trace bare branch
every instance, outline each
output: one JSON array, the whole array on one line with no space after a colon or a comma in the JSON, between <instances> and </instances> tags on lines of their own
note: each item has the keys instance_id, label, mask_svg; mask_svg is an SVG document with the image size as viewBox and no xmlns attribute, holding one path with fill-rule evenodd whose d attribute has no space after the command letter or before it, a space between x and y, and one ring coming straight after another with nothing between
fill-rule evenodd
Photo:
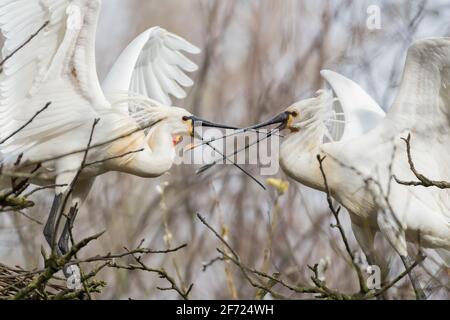
<instances>
[{"instance_id":1,"label":"bare branch","mask_svg":"<svg viewBox=\"0 0 450 320\"><path fill-rule=\"evenodd\" d=\"M33 34L21 45L17 48L10 54L6 57L0 62L0 73L4 72L3 71L3 65L10 59L19 51L34 39L43 29L49 25L50 21L47 21Z\"/></svg>"},{"instance_id":2,"label":"bare branch","mask_svg":"<svg viewBox=\"0 0 450 320\"><path fill-rule=\"evenodd\" d=\"M351 262L357 274L361 293L367 293L368 289L360 266L355 260L354 252L351 249L343 228L340 221L339 214L342 207L335 208L332 202L332 199L329 187L327 178L323 166L323 162L326 157L322 157L319 155L317 155L317 159L319 163L319 167L323 178L327 199L328 205L336 221L335 227L338 228L340 234L345 246L347 252L351 260Z\"/></svg>"},{"instance_id":3,"label":"bare branch","mask_svg":"<svg viewBox=\"0 0 450 320\"><path fill-rule=\"evenodd\" d=\"M408 162L411 170L415 176L419 181L405 181L398 179L394 174L394 178L397 183L408 186L436 187L442 189L450 189L450 182L444 181L438 181L432 180L426 177L422 174L418 172L413 161L411 153L411 134L408 134L408 138L402 138L406 145L407 150Z\"/></svg>"},{"instance_id":4,"label":"bare branch","mask_svg":"<svg viewBox=\"0 0 450 320\"><path fill-rule=\"evenodd\" d=\"M29 120L23 125L8 136L2 140L0 141L0 145L4 143L10 139L24 129L30 124L43 112L51 105L51 102L48 102L43 108L36 112L30 120Z\"/></svg>"}]
</instances>

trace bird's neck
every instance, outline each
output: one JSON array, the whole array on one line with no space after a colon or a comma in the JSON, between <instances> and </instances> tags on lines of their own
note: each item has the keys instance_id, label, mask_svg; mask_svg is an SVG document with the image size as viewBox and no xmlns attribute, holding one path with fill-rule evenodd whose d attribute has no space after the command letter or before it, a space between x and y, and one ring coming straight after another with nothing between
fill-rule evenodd
<instances>
[{"instance_id":1,"label":"bird's neck","mask_svg":"<svg viewBox=\"0 0 450 320\"><path fill-rule=\"evenodd\" d=\"M315 131L307 130L294 133L288 136L281 146L280 151L280 165L287 175L305 185L312 188L323 191L325 190L322 175L320 171L319 163L317 159L317 155L322 155L321 148L323 144L323 134L319 130Z\"/></svg>"},{"instance_id":2,"label":"bird's neck","mask_svg":"<svg viewBox=\"0 0 450 320\"><path fill-rule=\"evenodd\" d=\"M142 177L157 177L165 173L172 167L175 157L175 149L173 145L172 136L166 125L157 125L147 136L140 132L115 144L113 152L116 156L130 152L142 150L131 154L125 157L116 159L113 164L115 170L128 173Z\"/></svg>"}]
</instances>

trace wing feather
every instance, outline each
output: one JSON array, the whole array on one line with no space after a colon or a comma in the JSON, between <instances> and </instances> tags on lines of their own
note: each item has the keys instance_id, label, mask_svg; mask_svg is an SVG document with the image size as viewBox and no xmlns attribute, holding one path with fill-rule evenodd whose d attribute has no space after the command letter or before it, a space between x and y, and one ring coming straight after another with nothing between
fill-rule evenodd
<instances>
[{"instance_id":1,"label":"wing feather","mask_svg":"<svg viewBox=\"0 0 450 320\"><path fill-rule=\"evenodd\" d=\"M109 104L104 97L97 78L95 60L95 33L101 2L100 0L0 0L0 29L5 39L2 55L9 58L4 64L0 79L0 137L4 137L18 129L49 102L52 104L34 121L9 140L0 146L0 151L5 154L17 155L59 134L70 131L96 116L99 112L108 108ZM30 37L46 25L34 38Z\"/></svg>"},{"instance_id":2,"label":"wing feather","mask_svg":"<svg viewBox=\"0 0 450 320\"><path fill-rule=\"evenodd\" d=\"M430 179L450 181L450 159L449 155L450 145L450 38L432 38L416 41L408 50L403 76L397 97L387 115L388 122L393 124L401 137L411 134L411 154L417 170ZM449 209L450 190L442 190L429 189L436 201L440 206L446 205ZM409 164L403 159L407 171L409 171Z\"/></svg>"},{"instance_id":3,"label":"wing feather","mask_svg":"<svg viewBox=\"0 0 450 320\"><path fill-rule=\"evenodd\" d=\"M127 47L117 61L103 84L104 90L111 93L115 91L129 91L147 96L160 102L166 105L172 105L171 96L181 100L187 96L184 88L192 86L194 83L185 73L197 71L198 66L182 54L182 51L193 54L198 54L200 50L182 38L167 31L159 27L154 27L141 34Z\"/></svg>"},{"instance_id":4,"label":"wing feather","mask_svg":"<svg viewBox=\"0 0 450 320\"><path fill-rule=\"evenodd\" d=\"M388 113L388 117L409 126L414 126L415 130L428 130L430 126L434 127L441 126L449 130L450 126L450 38L433 38L416 41L408 50L403 76L397 97Z\"/></svg>"},{"instance_id":5,"label":"wing feather","mask_svg":"<svg viewBox=\"0 0 450 320\"><path fill-rule=\"evenodd\" d=\"M340 103L341 110L344 114L344 119L345 123L337 122L333 123L333 128L329 131L338 133L341 136L339 140L344 141L361 136L378 125L385 116L385 113L382 109L358 84L338 73L328 70L324 70L320 73L330 85L335 93Z\"/></svg>"}]
</instances>

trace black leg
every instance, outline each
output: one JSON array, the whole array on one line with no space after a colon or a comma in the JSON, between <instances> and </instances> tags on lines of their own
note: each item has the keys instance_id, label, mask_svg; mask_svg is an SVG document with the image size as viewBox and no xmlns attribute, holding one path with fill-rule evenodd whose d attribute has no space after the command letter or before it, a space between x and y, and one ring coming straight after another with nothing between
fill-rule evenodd
<instances>
[{"instance_id":1,"label":"black leg","mask_svg":"<svg viewBox=\"0 0 450 320\"><path fill-rule=\"evenodd\" d=\"M61 209L62 202L65 194L63 193L55 195L51 210L48 219L44 228L44 236L50 247L53 250L52 246L54 242L54 239L57 233L56 226L56 221L59 213ZM58 241L56 244L55 251L58 256L66 255L69 251L70 232L73 226L73 224L78 212L78 208L76 204L75 206L71 207L61 235ZM64 275L68 280L73 274L73 268L78 268L78 266L67 266L63 268Z\"/></svg>"},{"instance_id":2,"label":"black leg","mask_svg":"<svg viewBox=\"0 0 450 320\"><path fill-rule=\"evenodd\" d=\"M55 232L56 225L55 227L56 220L63 197L63 194L57 194L54 198L51 210L50 211L48 219L44 228L44 236L51 249L53 250L52 246L54 238L56 232ZM56 248L58 256L59 255L61 255L59 248Z\"/></svg>"},{"instance_id":3,"label":"black leg","mask_svg":"<svg viewBox=\"0 0 450 320\"><path fill-rule=\"evenodd\" d=\"M427 298L421 286L419 280L419 276L415 271L414 269L410 271L408 275L412 284L416 297L417 300L426 300ZM410 257L406 256L401 256L402 261L406 269L407 269L414 263Z\"/></svg>"},{"instance_id":4,"label":"black leg","mask_svg":"<svg viewBox=\"0 0 450 320\"><path fill-rule=\"evenodd\" d=\"M71 207L62 232L57 245L59 252L61 252L61 255L65 255L69 252L70 248L69 246L70 236L71 231L73 227L74 221L77 215L78 211L76 204L75 206ZM66 278L68 279L73 275L73 271L72 268L78 266L67 267L67 266L63 268L63 272Z\"/></svg>"},{"instance_id":5,"label":"black leg","mask_svg":"<svg viewBox=\"0 0 450 320\"><path fill-rule=\"evenodd\" d=\"M70 233L77 215L78 211L78 209L76 205L72 207L71 206L68 217L65 224L63 231L58 242L58 246L63 255L67 254L68 253L70 248L69 247Z\"/></svg>"}]
</instances>

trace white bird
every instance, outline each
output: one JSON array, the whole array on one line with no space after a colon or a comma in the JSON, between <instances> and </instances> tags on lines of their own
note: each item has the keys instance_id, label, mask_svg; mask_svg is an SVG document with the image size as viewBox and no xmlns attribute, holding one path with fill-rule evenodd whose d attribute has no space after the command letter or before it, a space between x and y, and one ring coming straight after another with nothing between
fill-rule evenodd
<instances>
[{"instance_id":1,"label":"white bird","mask_svg":"<svg viewBox=\"0 0 450 320\"><path fill-rule=\"evenodd\" d=\"M355 84L327 71L322 73L335 90L344 110L346 121L342 140L330 141L326 125L334 100L331 92L322 91L314 98L297 102L271 121L251 127L256 129L274 123L283 123L291 132L281 145L279 157L282 168L291 177L303 184L322 191L327 191L316 155L326 156L323 166L332 196L349 211L356 237L366 253L372 253L375 233L379 230L401 257L406 267L410 266L411 260L407 248L407 240L422 247L435 249L449 265L450 253L450 190L407 186L397 183L393 177L408 181L417 180L410 167L405 144L402 139L411 134L411 153L417 170L430 179L450 181L450 38L437 38L417 41L409 48L403 77L396 99L385 117L368 96ZM411 278L418 299L425 296L413 272Z\"/></svg>"},{"instance_id":2,"label":"white bird","mask_svg":"<svg viewBox=\"0 0 450 320\"><path fill-rule=\"evenodd\" d=\"M39 171L34 173L31 183L45 185L57 184L54 203L44 233L49 244L54 243L55 220L64 198L71 188L71 199L67 207L79 208L87 196L96 176L109 171L120 171L143 177L156 177L171 169L175 156L175 144L180 141L179 135L193 135L194 122L198 119L182 108L172 107L169 94L181 99L186 95L183 88L194 84L184 72L196 71L197 66L183 55L182 51L194 54L199 53L199 49L177 36L157 27L150 29L137 37L123 53L111 71L102 90L96 73L95 44L97 23L101 6L101 0L0 0L0 29L6 39L2 54L6 59L0 79L0 142L0 158L5 166L20 160L22 171L32 165L41 164ZM68 249L67 232L61 236L57 251L64 254ZM203 125L215 125L205 121ZM93 130L97 118L98 123Z\"/></svg>"}]
</instances>

